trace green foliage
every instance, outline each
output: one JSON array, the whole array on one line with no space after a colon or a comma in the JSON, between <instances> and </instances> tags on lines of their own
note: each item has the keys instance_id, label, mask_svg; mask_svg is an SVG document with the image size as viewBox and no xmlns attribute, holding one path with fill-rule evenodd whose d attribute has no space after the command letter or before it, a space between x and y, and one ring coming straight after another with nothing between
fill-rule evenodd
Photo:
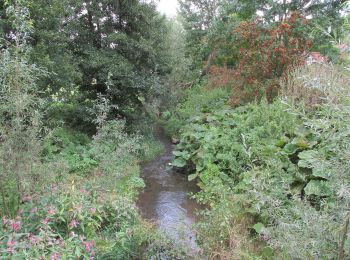
<instances>
[{"instance_id":1,"label":"green foliage","mask_svg":"<svg viewBox=\"0 0 350 260\"><path fill-rule=\"evenodd\" d=\"M1 251L3 256L24 257L31 259L42 257L51 257L56 254L63 258L79 257L88 258L102 251L111 250L116 247L133 240L132 230L141 224L136 208L131 201L119 195L118 196L108 192L91 179L83 185L76 183L62 183L57 186L53 185L49 188L39 197L27 197L21 212L14 220L3 219L4 224L1 228ZM13 246L5 244L12 240Z\"/></svg>"},{"instance_id":2,"label":"green foliage","mask_svg":"<svg viewBox=\"0 0 350 260\"><path fill-rule=\"evenodd\" d=\"M31 7L31 11L34 22L33 44L34 48L32 55L33 60L53 73L49 78L42 78L40 86L46 90L49 86L52 95L64 90L68 94L77 87L84 98L95 100L99 93L109 94L113 103L118 105L118 113L124 116L129 116L129 111L142 110L142 103L139 99L145 97L154 85L154 81L159 81L158 76L164 76L169 69L166 41L168 29L165 23L165 18L158 15L154 3L135 0L126 2L113 0L87 3L80 1L54 1L48 6L46 1L36 0ZM80 105L84 106L82 98Z\"/></svg>"},{"instance_id":3,"label":"green foliage","mask_svg":"<svg viewBox=\"0 0 350 260\"><path fill-rule=\"evenodd\" d=\"M68 162L69 172L72 173L77 173L85 175L89 174L98 164L89 151L89 147L88 146L91 141L89 137L82 133L76 132L72 130L61 128L56 128L45 138L43 148L42 155L46 161L50 162L54 161L58 161L62 160Z\"/></svg>"},{"instance_id":4,"label":"green foliage","mask_svg":"<svg viewBox=\"0 0 350 260\"><path fill-rule=\"evenodd\" d=\"M174 19L168 21L169 30L168 43L167 42L169 53L169 65L172 70L168 75L168 79L172 85L179 85L182 83L187 83L192 80L196 76L194 72L190 69L191 65L191 60L186 53L186 37L187 35L181 23L178 19Z\"/></svg>"},{"instance_id":5,"label":"green foliage","mask_svg":"<svg viewBox=\"0 0 350 260\"><path fill-rule=\"evenodd\" d=\"M152 156L160 149L158 145L147 139L141 146L141 136L132 136L125 133L125 122L116 120L106 121L105 113L108 108L102 103L98 116L99 128L92 141L86 134L63 128L55 128L45 140L42 154L43 160L43 166L47 168L44 172L53 171L54 163L61 162L53 178L45 183L48 188L38 185L37 192L22 196L20 209L13 218L3 217L3 223L0 227L0 251L2 256L17 258L36 259L41 257L56 259L60 257L65 259L76 258L88 259L92 257L100 257L104 259L113 255L113 259L140 259L150 244L156 244L163 239L149 226L142 222L134 202L140 188L144 187L143 181L139 176L139 169L138 160ZM171 248L168 244L164 243L163 249ZM64 163L69 166L64 169Z\"/></svg>"},{"instance_id":6,"label":"green foliage","mask_svg":"<svg viewBox=\"0 0 350 260\"><path fill-rule=\"evenodd\" d=\"M224 105L228 98L229 93L227 89L207 89L200 86L195 86L184 93L183 100L170 112L171 114L170 118L166 118L166 114L165 112L166 128L167 132L171 135L176 136L180 130L187 124L187 120L198 115L202 113L206 113L214 110Z\"/></svg>"},{"instance_id":7,"label":"green foliage","mask_svg":"<svg viewBox=\"0 0 350 260\"><path fill-rule=\"evenodd\" d=\"M93 105L91 101L87 101L81 102L78 100L71 101L58 101L46 102L46 111L44 119L46 125L50 128L60 127L62 126L86 133L87 134L94 134L96 130L94 125L91 124L91 122L94 118L89 112L89 110Z\"/></svg>"},{"instance_id":8,"label":"green foliage","mask_svg":"<svg viewBox=\"0 0 350 260\"><path fill-rule=\"evenodd\" d=\"M178 148L181 152L175 152L176 157L175 162L181 160L185 163L193 162L196 166L196 173L199 175L200 185L208 189L205 193L207 198L203 198L205 202L209 202L214 198L218 184L222 185L224 184L235 185L240 179L240 173L261 164L277 151L273 144L279 142L279 136L289 135L293 135L292 129L298 120L295 116L286 114L284 104L276 104L271 106L266 104L259 106L255 105L251 105L239 108L235 110L229 109L224 109L210 113L204 113L189 120L190 125L184 130L181 136L181 142ZM214 188L213 192L209 191Z\"/></svg>"},{"instance_id":9,"label":"green foliage","mask_svg":"<svg viewBox=\"0 0 350 260\"><path fill-rule=\"evenodd\" d=\"M54 1L50 6L44 1L35 1L31 6L34 19L34 33L30 43L34 45L34 52L29 48L27 36L33 29L29 16L28 6L32 2L20 1L6 1L6 7L1 3L1 17L11 30L6 32L1 30L7 40L1 39L0 95L1 100L0 111L0 159L1 163L0 180L1 211L2 223L0 227L0 251L1 257L17 259L89 259L99 254L116 251L121 259L133 257L139 259L145 247L156 239L153 229L146 227L141 220L134 203L138 190L145 185L139 175L138 161L156 151L159 147L149 139L143 145L141 136L125 133L125 120L109 120L111 110L108 103L94 105L88 96L104 90L100 88L94 93L87 91L88 95L80 95L76 85L81 79L80 69L87 72L83 66L78 68L77 61L84 65L78 50L79 46L71 46L71 33L74 28L62 23L67 21L79 24L81 18L67 19L70 11L81 13L83 3ZM151 60L145 67L145 72L134 63L141 61L139 56L132 61L113 57L113 63L124 62L124 73L137 81L134 98L138 100L140 89L143 82L141 76L134 74L150 75L156 67ZM105 70L112 64L106 59L113 54L114 49L110 48L110 54L105 50L98 54L90 52L89 60L97 67L107 66L96 73L100 73L107 80L102 84L107 88L112 87L113 76ZM44 138L41 123L42 100L38 96L40 92L49 101L46 125L57 126ZM92 140L86 134L92 128L86 129L84 123L91 120L87 107L94 107L94 122L97 126L97 132ZM134 7L143 7L144 16L149 15L147 22L159 22L152 19L157 17L154 6L134 1ZM147 54L150 42L142 42L142 37L134 40L134 50L140 50L145 56L143 62L149 61L146 56L155 50ZM46 74L30 62L30 58L53 73ZM153 41L156 31L147 37L149 41ZM71 29L67 36L61 26ZM134 24L126 23L133 28L138 24L134 19ZM123 95L123 99L128 105L135 100L125 100ZM38 84L46 93L39 91ZM81 133L76 129L83 129L85 133ZM71 4L66 10L65 4ZM135 34L128 39L136 38ZM73 59L72 52L77 56ZM78 9L68 9L73 6ZM144 33L144 28L138 32ZM111 46L109 41L107 50ZM137 13L141 10L132 10ZM92 50L86 47L87 52Z\"/></svg>"},{"instance_id":10,"label":"green foliage","mask_svg":"<svg viewBox=\"0 0 350 260\"><path fill-rule=\"evenodd\" d=\"M349 110L348 106L341 106L341 110L332 106L325 106L314 114L306 114L281 102L277 101L272 104L248 105L234 109L223 109L194 117L185 128L181 136L181 142L175 155L174 166L195 165L195 173L189 176L191 180L196 179L201 190L196 196L199 201L211 205L214 210L207 215L208 220L218 218L216 214L228 216L216 233L215 239L230 240L230 228L225 225L233 225L231 215L235 218L243 218L252 222L251 227L271 246L277 250L282 250L281 254L285 257L296 259L304 259L321 255L330 260L338 255L338 239L346 215L349 198L349 178L346 173L349 167L347 138L348 130ZM217 244L212 240L204 238L204 244L211 250L217 250ZM208 222L204 222L202 228L213 228Z\"/></svg>"},{"instance_id":11,"label":"green foliage","mask_svg":"<svg viewBox=\"0 0 350 260\"><path fill-rule=\"evenodd\" d=\"M313 30L302 26L296 27L297 35L311 34L316 43L315 49L338 61L340 53L334 46L348 29L346 16L340 14L343 1L283 1L271 1L181 0L179 20L168 20L157 13L155 1L128 0L85 1L51 0L9 0L0 2L0 211L2 222L0 226L0 256L7 259L90 259L94 257L105 259L186 259L186 253L173 246L149 224L142 220L134 203L144 183L140 176L140 162L154 157L163 148L152 136L154 118L160 114L175 142L181 133L181 141L172 164L189 172L188 180L199 184L202 191L195 195L198 201L210 205L203 213L203 222L198 225L201 244L212 258L235 259L295 259L349 257L348 221L349 217L349 115L347 81L337 80L346 73L335 73L315 84L319 76L317 71L299 80L312 89L306 96L307 87L293 88L294 93L302 92L293 102L316 98L315 106L307 106L305 111L282 102L251 104L235 109L225 106L229 97L228 90L223 88L210 89L192 85L197 76L201 78L213 68L220 72L216 86L226 86L235 81L243 90L262 78L291 90L292 82L279 82L285 67L292 63L290 51L299 56L306 50L301 41L287 42L294 35L287 23L275 24L290 18L290 12L299 11L310 19ZM249 31L242 27L240 46L233 31L240 22L258 15L256 11L262 11L262 24ZM239 63L240 79L231 73ZM207 69L199 76L206 60Z\"/></svg>"},{"instance_id":12,"label":"green foliage","mask_svg":"<svg viewBox=\"0 0 350 260\"><path fill-rule=\"evenodd\" d=\"M215 24L216 20L220 20L220 16L222 8L226 1L227 0L206 0L202 1L194 0L179 0L180 9L180 14L183 19L182 21L185 29L187 33L187 37L186 52L192 60L192 70L201 70L204 62L208 57L210 53L208 52L207 47L208 42L206 37Z\"/></svg>"}]
</instances>

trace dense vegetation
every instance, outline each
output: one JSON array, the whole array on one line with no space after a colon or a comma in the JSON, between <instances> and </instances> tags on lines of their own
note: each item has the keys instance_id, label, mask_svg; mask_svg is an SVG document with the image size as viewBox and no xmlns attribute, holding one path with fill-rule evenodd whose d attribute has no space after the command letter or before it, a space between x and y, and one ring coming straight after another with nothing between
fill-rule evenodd
<instances>
[{"instance_id":1,"label":"dense vegetation","mask_svg":"<svg viewBox=\"0 0 350 260\"><path fill-rule=\"evenodd\" d=\"M139 215L135 201L144 184L140 176L140 163L155 157L162 149L161 145L152 135L153 125L162 123L173 141L179 140L172 165L188 175L188 180L197 183L201 190L192 196L206 207L196 228L203 258L226 259L350 259L350 131L350 76L349 39L350 28L347 1L273 1L179 0L179 17L171 19L159 14L154 1L126 1L8 0L0 2L0 215L0 259L146 259L190 259L182 249L176 247Z\"/></svg>"},{"instance_id":2,"label":"dense vegetation","mask_svg":"<svg viewBox=\"0 0 350 260\"><path fill-rule=\"evenodd\" d=\"M210 207L202 213L202 222L198 224L199 239L203 247L213 259L348 259L349 255L349 193L350 189L349 160L349 106L348 19L338 11L346 6L340 1L312 1L304 8L301 0L278 3L274 1L240 1L235 4L229 1L194 1L180 1L181 9L186 21L190 45L187 51L195 53L193 61L206 63L202 75L207 75L207 79L186 94L183 102L173 110L171 119L167 120L168 132L181 137L172 165L188 171L188 180L197 182L201 190L195 197L200 202ZM207 12L210 7L216 18L208 21ZM314 52L322 59L312 60ZM202 51L193 50L193 46L200 46Z\"/></svg>"},{"instance_id":3,"label":"dense vegetation","mask_svg":"<svg viewBox=\"0 0 350 260\"><path fill-rule=\"evenodd\" d=\"M157 12L155 4L138 1L105 1L90 3L79 1L3 1L0 4L1 26L1 55L0 84L1 88L0 123L0 213L2 220L0 227L0 258L9 259L115 259L147 258L161 251L175 252L162 236L154 231L152 225L142 220L135 205L138 191L145 186L140 176L140 162L152 158L162 150L161 146L152 136L152 117L157 110L164 92L161 83L176 77L172 72L169 63L175 66L182 55L177 55L174 43L171 39L182 32Z\"/></svg>"}]
</instances>

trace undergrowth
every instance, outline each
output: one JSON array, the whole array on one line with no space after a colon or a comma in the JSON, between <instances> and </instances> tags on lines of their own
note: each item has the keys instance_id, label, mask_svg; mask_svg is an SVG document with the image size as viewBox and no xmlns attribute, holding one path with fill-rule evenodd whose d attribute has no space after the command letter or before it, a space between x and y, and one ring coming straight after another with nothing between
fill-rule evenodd
<instances>
[{"instance_id":1,"label":"undergrowth","mask_svg":"<svg viewBox=\"0 0 350 260\"><path fill-rule=\"evenodd\" d=\"M171 136L179 137L178 136L179 131L187 124L187 119L188 119L199 114L209 112L219 108L224 105L229 95L230 91L224 88L204 89L200 86L197 85L192 88L186 90L183 94L182 101L178 103L178 105L170 111L163 112L162 119L165 123L165 128L168 134Z\"/></svg>"},{"instance_id":2,"label":"undergrowth","mask_svg":"<svg viewBox=\"0 0 350 260\"><path fill-rule=\"evenodd\" d=\"M195 112L187 120L182 129L180 143L175 153L174 167L185 168L190 171L189 181L196 181L202 190L195 196L199 202L208 205L209 209L202 212L203 217L198 226L199 240L201 244L211 257L222 259L321 259L347 259L350 246L346 224L349 214L350 193L349 134L350 113L346 93L339 97L339 88L335 84L344 80L327 81L328 90L317 88L322 94L318 104L306 102L310 99L291 99L277 100L270 104L266 102L248 104L237 108L233 108L220 104L218 108L210 111ZM320 74L320 82L330 76ZM309 82L313 87L317 89L316 82ZM311 88L304 82L304 88Z\"/></svg>"}]
</instances>

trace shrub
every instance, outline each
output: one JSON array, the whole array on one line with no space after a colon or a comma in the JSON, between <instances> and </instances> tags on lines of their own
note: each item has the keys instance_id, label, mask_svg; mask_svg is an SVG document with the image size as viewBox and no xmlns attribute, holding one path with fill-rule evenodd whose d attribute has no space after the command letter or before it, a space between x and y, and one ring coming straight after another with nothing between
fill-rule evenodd
<instances>
[{"instance_id":1,"label":"shrub","mask_svg":"<svg viewBox=\"0 0 350 260\"><path fill-rule=\"evenodd\" d=\"M215 66L211 70L209 85L219 84L219 86L223 84L231 84L233 91L231 99L231 104L235 106L258 99L259 101L264 95L270 103L277 95L280 88L279 81L280 77L287 77L289 71L293 69L295 66L303 63L303 59L311 46L311 41L306 38L305 31L308 21L296 13L292 13L290 17L286 19L281 23L270 27L266 27L263 22L258 20L249 22L242 22L234 31L233 41L225 44L233 44L240 47L239 54L235 53L237 48L233 48L232 56L239 58L237 67L233 70L223 68L223 70Z\"/></svg>"},{"instance_id":2,"label":"shrub","mask_svg":"<svg viewBox=\"0 0 350 260\"><path fill-rule=\"evenodd\" d=\"M78 103L76 100L67 102L61 101L52 101L50 97L50 102L47 104L45 116L45 123L52 128L63 125L64 127L77 130L85 133L94 134L96 129L92 123L92 118L88 111L91 106L92 101L88 100Z\"/></svg>"},{"instance_id":3,"label":"shrub","mask_svg":"<svg viewBox=\"0 0 350 260\"><path fill-rule=\"evenodd\" d=\"M7 6L7 14L11 19L13 23L13 34L14 43L9 43L1 39L0 54L0 144L0 162L1 166L0 173L0 215L4 215L15 216L19 208L21 195L26 191L35 187L35 183L40 176L33 171L36 165L40 164L39 160L40 144L41 120L40 105L41 101L36 94L37 88L36 82L38 75L44 74L44 71L29 63L28 54L27 36L31 30L28 10L22 1L14 7Z\"/></svg>"},{"instance_id":4,"label":"shrub","mask_svg":"<svg viewBox=\"0 0 350 260\"><path fill-rule=\"evenodd\" d=\"M99 128L98 132L94 137L91 148L91 152L94 158L99 161L100 168L104 173L117 175L118 173L122 174L124 170L123 168L127 166L131 162L129 161L134 161L141 152L141 137L136 135L134 136L130 136L124 132L125 126L125 122L123 121L111 120L113 121L106 122ZM114 163L117 158L118 163Z\"/></svg>"},{"instance_id":5,"label":"shrub","mask_svg":"<svg viewBox=\"0 0 350 260\"><path fill-rule=\"evenodd\" d=\"M98 163L92 156L89 150L89 146L91 142L91 138L86 135L82 133L65 128L55 128L45 137L43 147L42 155L45 162L65 161L68 165L69 169L67 169L70 173L74 173L84 175L88 175L97 167Z\"/></svg>"},{"instance_id":6,"label":"shrub","mask_svg":"<svg viewBox=\"0 0 350 260\"><path fill-rule=\"evenodd\" d=\"M188 90L185 95L183 101L178 104L168 116L168 118L165 118L166 122L166 129L169 134L174 136L178 135L179 130L183 128L187 124L187 120L196 116L202 113L206 113L214 110L224 105L228 99L229 93L227 89L223 88L210 89L201 87L196 85L194 88ZM166 113L163 114L166 115Z\"/></svg>"}]
</instances>

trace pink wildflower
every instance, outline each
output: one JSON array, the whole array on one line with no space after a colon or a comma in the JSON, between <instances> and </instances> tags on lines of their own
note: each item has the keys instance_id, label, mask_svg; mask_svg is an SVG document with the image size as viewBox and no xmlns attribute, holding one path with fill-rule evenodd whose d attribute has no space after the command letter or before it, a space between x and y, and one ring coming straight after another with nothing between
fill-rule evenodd
<instances>
[{"instance_id":1,"label":"pink wildflower","mask_svg":"<svg viewBox=\"0 0 350 260\"><path fill-rule=\"evenodd\" d=\"M21 229L21 222L19 221L12 221L11 224L12 231L13 229L15 232L19 232Z\"/></svg>"},{"instance_id":2,"label":"pink wildflower","mask_svg":"<svg viewBox=\"0 0 350 260\"><path fill-rule=\"evenodd\" d=\"M73 219L70 223L69 226L70 228L74 228L78 227L79 223L77 220Z\"/></svg>"},{"instance_id":3,"label":"pink wildflower","mask_svg":"<svg viewBox=\"0 0 350 260\"><path fill-rule=\"evenodd\" d=\"M17 244L17 242L12 240L10 240L7 242L7 246L12 247L16 246Z\"/></svg>"},{"instance_id":4,"label":"pink wildflower","mask_svg":"<svg viewBox=\"0 0 350 260\"><path fill-rule=\"evenodd\" d=\"M94 241L88 241L84 242L84 243L86 251L90 253L90 251L91 253L94 245Z\"/></svg>"},{"instance_id":5,"label":"pink wildflower","mask_svg":"<svg viewBox=\"0 0 350 260\"><path fill-rule=\"evenodd\" d=\"M50 224L50 219L49 218L45 218L42 222L45 226L47 229L49 222Z\"/></svg>"},{"instance_id":6,"label":"pink wildflower","mask_svg":"<svg viewBox=\"0 0 350 260\"><path fill-rule=\"evenodd\" d=\"M56 208L52 207L51 206L48 212L49 215L55 215L57 212Z\"/></svg>"},{"instance_id":7,"label":"pink wildflower","mask_svg":"<svg viewBox=\"0 0 350 260\"><path fill-rule=\"evenodd\" d=\"M32 234L29 234L29 238L30 242L32 245L36 245L39 241L38 237Z\"/></svg>"},{"instance_id":8,"label":"pink wildflower","mask_svg":"<svg viewBox=\"0 0 350 260\"><path fill-rule=\"evenodd\" d=\"M97 208L90 208L90 212L91 214L95 214L97 210L95 209Z\"/></svg>"},{"instance_id":9,"label":"pink wildflower","mask_svg":"<svg viewBox=\"0 0 350 260\"><path fill-rule=\"evenodd\" d=\"M11 240L7 242L7 247L8 245L7 252L8 252L12 254L14 254L16 252L14 247L18 244L16 243L18 242Z\"/></svg>"},{"instance_id":10,"label":"pink wildflower","mask_svg":"<svg viewBox=\"0 0 350 260\"><path fill-rule=\"evenodd\" d=\"M61 258L59 253L55 253L51 256L51 260L60 260Z\"/></svg>"}]
</instances>

